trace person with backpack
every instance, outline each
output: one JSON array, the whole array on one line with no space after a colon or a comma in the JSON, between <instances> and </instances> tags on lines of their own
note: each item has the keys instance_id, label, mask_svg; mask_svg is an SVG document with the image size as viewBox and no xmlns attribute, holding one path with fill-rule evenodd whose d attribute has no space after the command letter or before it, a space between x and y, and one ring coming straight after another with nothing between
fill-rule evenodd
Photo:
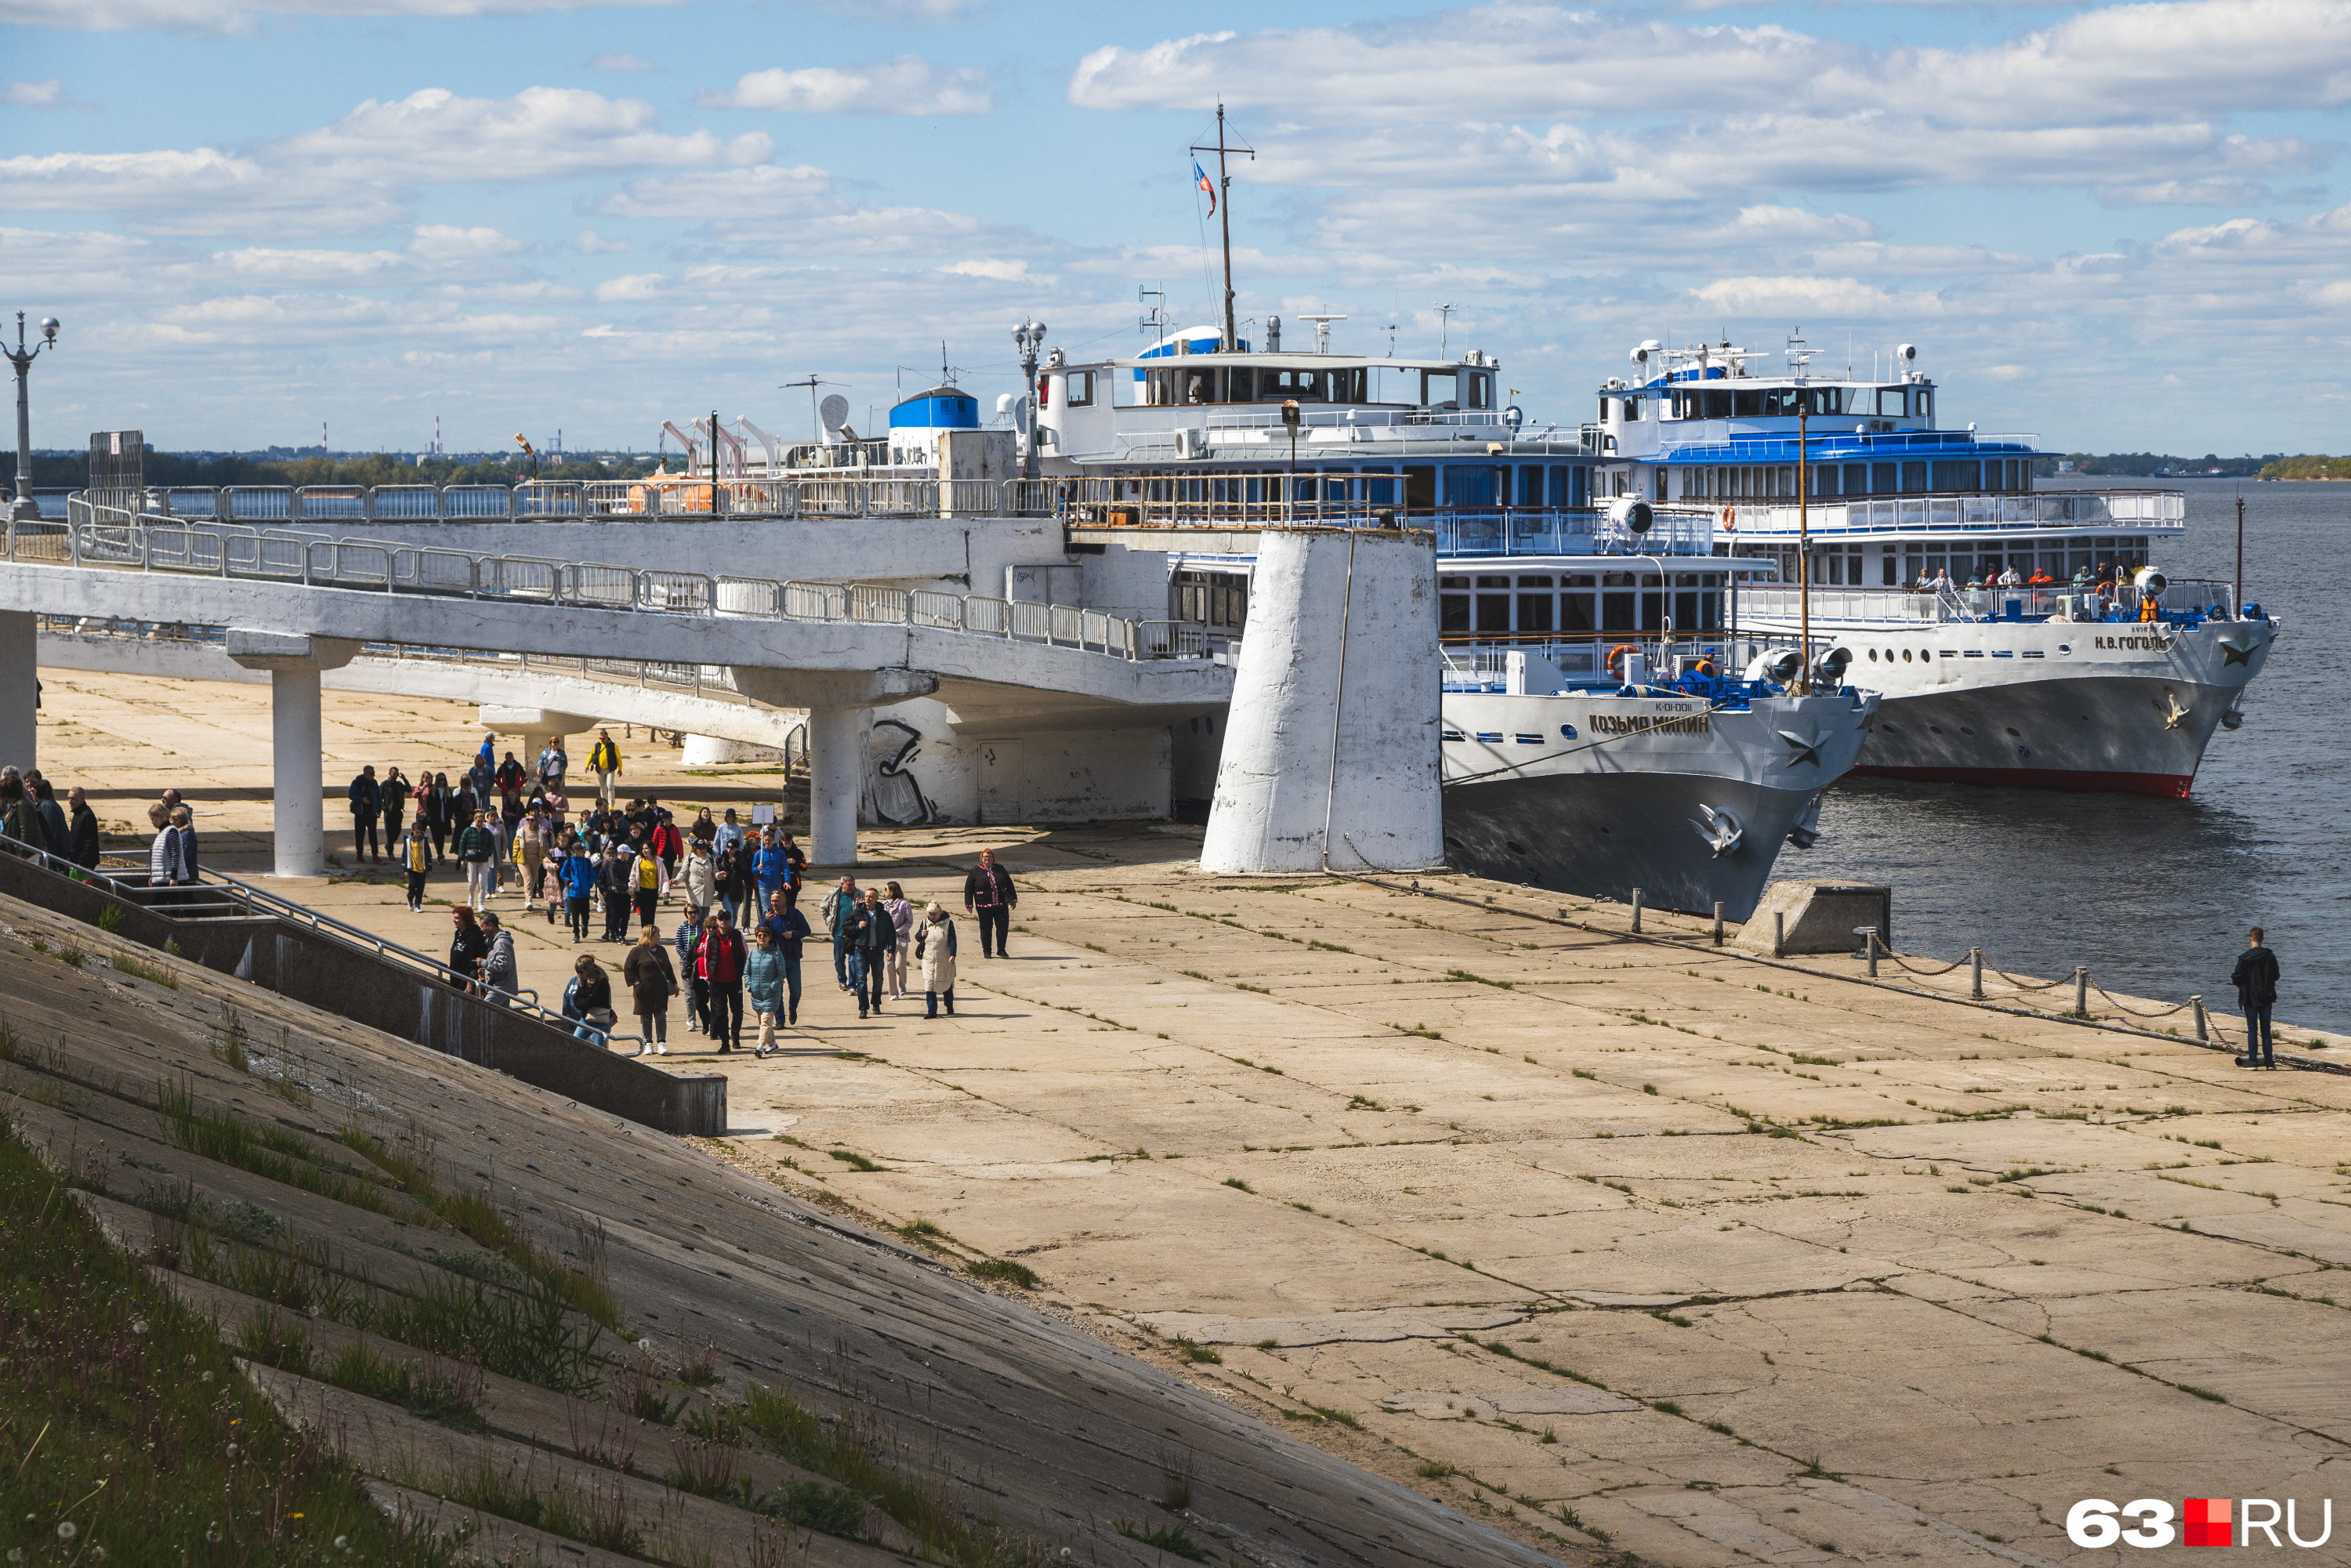
<instances>
[{"instance_id":1,"label":"person with backpack","mask_svg":"<svg viewBox=\"0 0 2351 1568\"><path fill-rule=\"evenodd\" d=\"M599 886L599 868L595 858L584 842L575 844L562 862L561 870L566 911L575 946L587 940L592 903Z\"/></svg>"},{"instance_id":2,"label":"person with backpack","mask_svg":"<svg viewBox=\"0 0 2351 1568\"><path fill-rule=\"evenodd\" d=\"M842 991L851 989L849 961L852 926L863 902L853 875L844 875L836 888L826 894L820 911L831 934L837 979Z\"/></svg>"},{"instance_id":3,"label":"person with backpack","mask_svg":"<svg viewBox=\"0 0 2351 1568\"><path fill-rule=\"evenodd\" d=\"M431 847L424 821L420 819L411 824L399 847L399 852L406 871L407 906L411 912L422 912L427 876L432 864Z\"/></svg>"},{"instance_id":4,"label":"person with backpack","mask_svg":"<svg viewBox=\"0 0 2351 1568\"><path fill-rule=\"evenodd\" d=\"M493 885L493 870L498 851L497 831L491 826L488 810L475 810L471 822L459 833L455 848L457 859L463 867L467 880L467 903L475 912L486 907Z\"/></svg>"},{"instance_id":5,"label":"person with backpack","mask_svg":"<svg viewBox=\"0 0 2351 1568\"><path fill-rule=\"evenodd\" d=\"M954 988L957 943L957 930L944 907L935 902L929 904L925 918L915 934L914 947L925 996L926 1018L937 1018L942 998L948 1016L955 1016Z\"/></svg>"},{"instance_id":6,"label":"person with backpack","mask_svg":"<svg viewBox=\"0 0 2351 1568\"><path fill-rule=\"evenodd\" d=\"M574 978L568 984L561 1003L561 1016L579 1020L581 1027L575 1031L576 1037L604 1047L617 1016L613 1012L611 982L592 955L581 955L574 963Z\"/></svg>"},{"instance_id":7,"label":"person with backpack","mask_svg":"<svg viewBox=\"0 0 2351 1568\"><path fill-rule=\"evenodd\" d=\"M597 793L600 800L608 803L612 800L615 781L622 771L622 759L607 729L599 729L599 737L590 755L589 765L597 779Z\"/></svg>"},{"instance_id":8,"label":"person with backpack","mask_svg":"<svg viewBox=\"0 0 2351 1568\"><path fill-rule=\"evenodd\" d=\"M354 838L353 855L355 863L366 861L371 849L376 861L381 861L381 845L376 841L381 813L381 794L373 765L366 765L348 786L347 795Z\"/></svg>"},{"instance_id":9,"label":"person with backpack","mask_svg":"<svg viewBox=\"0 0 2351 1568\"><path fill-rule=\"evenodd\" d=\"M605 857L599 869L599 886L604 900L605 925L601 939L607 942L625 941L627 922L632 904L636 869L634 861L618 841L606 844Z\"/></svg>"},{"instance_id":10,"label":"person with backpack","mask_svg":"<svg viewBox=\"0 0 2351 1568\"><path fill-rule=\"evenodd\" d=\"M811 932L806 916L789 903L782 894L777 894L758 925L772 935L781 968L786 992L782 1019L787 1025L795 1025L802 994L801 962L805 941Z\"/></svg>"},{"instance_id":11,"label":"person with backpack","mask_svg":"<svg viewBox=\"0 0 2351 1568\"><path fill-rule=\"evenodd\" d=\"M709 922L696 947L695 973L705 982L710 1035L717 1040L717 1054L730 1053L741 1036L744 993L743 977L747 957L745 942L726 913L719 910Z\"/></svg>"}]
</instances>

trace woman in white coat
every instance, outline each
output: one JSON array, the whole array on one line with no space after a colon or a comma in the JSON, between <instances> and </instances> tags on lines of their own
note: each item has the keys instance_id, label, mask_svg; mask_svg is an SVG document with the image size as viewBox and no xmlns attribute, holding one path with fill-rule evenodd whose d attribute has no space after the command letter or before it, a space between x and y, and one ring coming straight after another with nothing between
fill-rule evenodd
<instances>
[{"instance_id":1,"label":"woman in white coat","mask_svg":"<svg viewBox=\"0 0 2351 1568\"><path fill-rule=\"evenodd\" d=\"M931 903L914 937L914 951L921 967L921 977L925 991L926 1017L936 1018L942 998L948 1016L955 1015L954 984L956 974L957 936L955 925L940 904Z\"/></svg>"}]
</instances>

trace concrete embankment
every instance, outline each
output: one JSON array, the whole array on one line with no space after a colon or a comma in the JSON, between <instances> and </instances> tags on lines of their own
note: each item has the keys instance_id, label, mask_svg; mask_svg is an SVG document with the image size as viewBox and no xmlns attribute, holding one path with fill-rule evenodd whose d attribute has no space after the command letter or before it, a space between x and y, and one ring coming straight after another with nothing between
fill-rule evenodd
<instances>
[{"instance_id":1,"label":"concrete embankment","mask_svg":"<svg viewBox=\"0 0 2351 1568\"><path fill-rule=\"evenodd\" d=\"M832 1217L678 1141L19 902L0 896L0 960L12 973L0 1041L0 1081L16 1130L78 1179L82 1201L256 1362L252 1374L291 1416L346 1448L392 1506L446 1524L482 1523L473 1547L546 1561L878 1564L895 1562L1160 1563L1176 1542L1222 1560L1417 1564L1536 1563L1539 1555L1431 1500L1351 1467L1102 1344L1081 1326L969 1281L959 1261Z\"/></svg>"}]
</instances>

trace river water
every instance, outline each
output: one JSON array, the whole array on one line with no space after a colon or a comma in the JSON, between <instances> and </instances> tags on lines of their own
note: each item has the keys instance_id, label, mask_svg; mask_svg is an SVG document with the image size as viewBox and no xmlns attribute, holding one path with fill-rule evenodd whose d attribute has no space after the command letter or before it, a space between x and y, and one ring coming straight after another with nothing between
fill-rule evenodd
<instances>
[{"instance_id":1,"label":"river water","mask_svg":"<svg viewBox=\"0 0 2351 1568\"><path fill-rule=\"evenodd\" d=\"M2199 991L2216 1010L2234 1009L2227 977L2250 925L2262 925L2284 970L2279 1019L2336 1031L2351 1028L2351 877L2346 860L2351 739L2325 694L2332 636L2351 588L2351 484L2163 481L2188 495L2187 536L2172 549L2158 549L2153 563L2176 578L2227 580L2232 575L2236 497L2246 499L2245 591L2284 624L2263 674L2246 690L2243 728L2216 734L2189 800L1847 779L1823 800L1822 841L1812 852L1782 851L1779 874L1885 883L1894 888L1896 942L1903 951L1947 960L1980 945L1989 962L2017 975L2055 978L2085 963L2095 983L2172 1002Z\"/></svg>"}]
</instances>

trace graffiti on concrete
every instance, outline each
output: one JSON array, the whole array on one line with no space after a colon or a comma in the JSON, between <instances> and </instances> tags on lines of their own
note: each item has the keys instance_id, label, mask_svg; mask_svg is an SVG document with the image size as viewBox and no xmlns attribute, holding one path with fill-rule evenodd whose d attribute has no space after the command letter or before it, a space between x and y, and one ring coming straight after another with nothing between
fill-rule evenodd
<instances>
[{"instance_id":1,"label":"graffiti on concrete","mask_svg":"<svg viewBox=\"0 0 2351 1568\"><path fill-rule=\"evenodd\" d=\"M869 732L868 749L870 770L869 787L874 819L890 826L911 826L937 821L937 810L908 767L919 754L924 737L915 727L895 717L875 720Z\"/></svg>"}]
</instances>

